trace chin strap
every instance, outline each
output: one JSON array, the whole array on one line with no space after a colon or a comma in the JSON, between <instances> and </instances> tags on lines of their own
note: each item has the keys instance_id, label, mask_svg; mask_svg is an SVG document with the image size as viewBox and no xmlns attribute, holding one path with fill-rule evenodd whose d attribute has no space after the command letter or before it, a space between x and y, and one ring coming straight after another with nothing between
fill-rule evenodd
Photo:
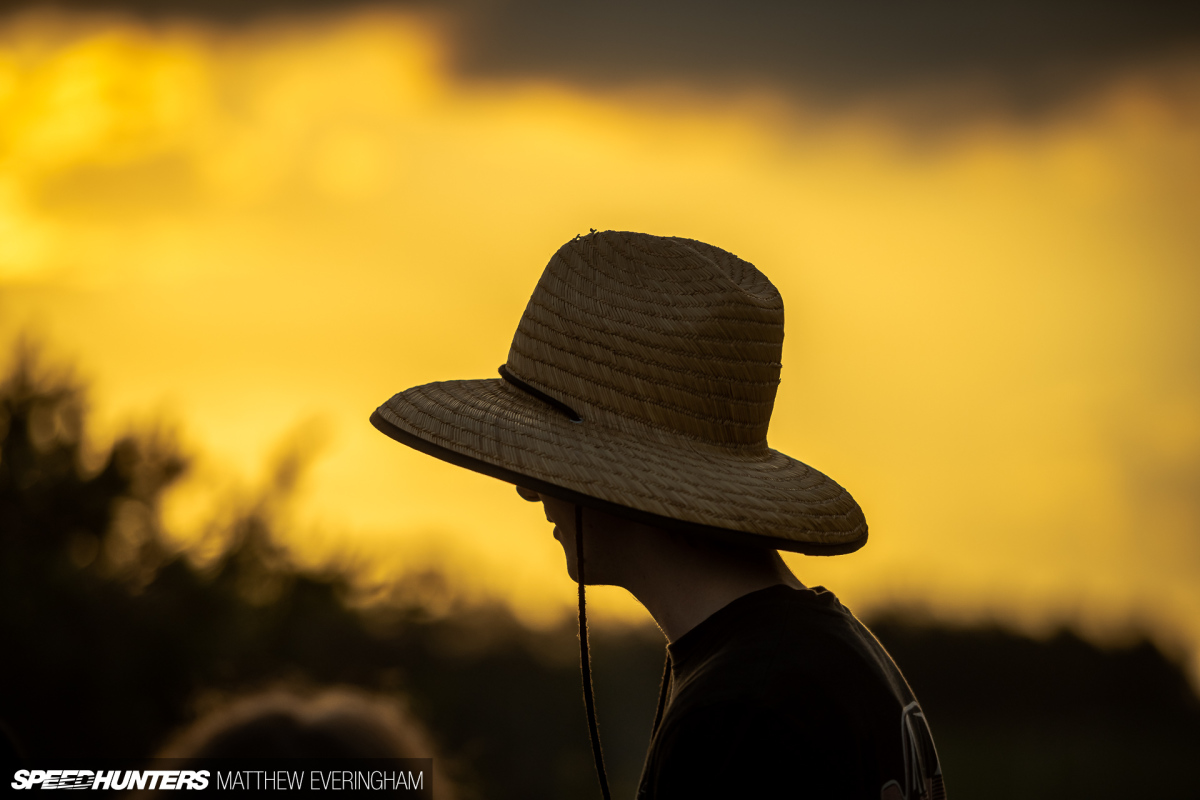
<instances>
[{"instance_id":1,"label":"chin strap","mask_svg":"<svg viewBox=\"0 0 1200 800\"><path fill-rule=\"evenodd\" d=\"M577 561L578 591L578 612L581 667L585 704L594 759L601 790L604 800L611 800L603 759L595 712L586 619L583 531L583 505L575 504L575 534ZM660 715L662 705L660 700Z\"/></svg>"}]
</instances>

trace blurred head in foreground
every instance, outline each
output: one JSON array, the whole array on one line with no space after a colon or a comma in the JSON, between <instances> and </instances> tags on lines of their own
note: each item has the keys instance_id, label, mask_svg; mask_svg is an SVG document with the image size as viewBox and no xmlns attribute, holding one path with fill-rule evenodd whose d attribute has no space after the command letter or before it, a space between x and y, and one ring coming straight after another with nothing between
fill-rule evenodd
<instances>
[{"instance_id":1,"label":"blurred head in foreground","mask_svg":"<svg viewBox=\"0 0 1200 800\"><path fill-rule=\"evenodd\" d=\"M307 696L288 689L274 689L234 698L206 714L175 735L160 753L158 757L186 759L228 758L434 758L432 782L440 800L452 800L456 795L439 768L437 755L423 726L413 718L396 698L349 688L334 688Z\"/></svg>"}]
</instances>

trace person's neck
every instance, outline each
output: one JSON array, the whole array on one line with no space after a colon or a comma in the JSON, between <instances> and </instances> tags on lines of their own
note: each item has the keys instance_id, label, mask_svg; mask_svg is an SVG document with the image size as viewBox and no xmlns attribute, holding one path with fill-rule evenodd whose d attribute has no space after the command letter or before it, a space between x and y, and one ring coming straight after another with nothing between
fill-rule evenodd
<instances>
[{"instance_id":1,"label":"person's neck","mask_svg":"<svg viewBox=\"0 0 1200 800\"><path fill-rule=\"evenodd\" d=\"M690 551L685 558L663 558L654 568L641 570L624 585L647 609L669 641L674 642L714 613L740 597L768 587L782 584L798 588L804 587L778 558L765 563L735 564L712 555Z\"/></svg>"}]
</instances>

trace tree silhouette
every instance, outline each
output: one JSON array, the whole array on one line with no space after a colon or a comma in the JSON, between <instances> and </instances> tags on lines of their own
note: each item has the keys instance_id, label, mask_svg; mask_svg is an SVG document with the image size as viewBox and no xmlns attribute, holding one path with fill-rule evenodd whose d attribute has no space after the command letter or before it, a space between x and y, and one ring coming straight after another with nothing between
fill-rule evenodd
<instances>
[{"instance_id":1,"label":"tree silhouette","mask_svg":"<svg viewBox=\"0 0 1200 800\"><path fill-rule=\"evenodd\" d=\"M303 447L280 459L266 488L250 501L221 513L212 528L218 555L200 566L170 545L160 516L164 494L186 473L189 461L167 433L151 431L127 435L102 454L88 445L86 391L69 371L48 369L31 345L20 345L0 391L0 720L30 757L148 757L179 727L224 696L281 683L302 688L344 684L400 696L431 729L447 772L481 797L518 799L595 796L595 785L580 691L572 620L548 632L525 629L503 606L456 608L443 617L429 614L402 583L391 596L405 599L358 611L347 604L352 577L333 568L317 574L296 568L284 547L280 513L303 468ZM901 615L877 620L873 628L903 667L931 720L952 796L1050 798L1067 796L1185 798L1200 796L1190 765L1200 748L1200 706L1180 668L1148 640L1106 651L1068 632L1042 642L994 628L950 628L917 623ZM664 642L657 630L598 628L593 639L597 701L614 796L632 796L650 731Z\"/></svg>"}]
</instances>

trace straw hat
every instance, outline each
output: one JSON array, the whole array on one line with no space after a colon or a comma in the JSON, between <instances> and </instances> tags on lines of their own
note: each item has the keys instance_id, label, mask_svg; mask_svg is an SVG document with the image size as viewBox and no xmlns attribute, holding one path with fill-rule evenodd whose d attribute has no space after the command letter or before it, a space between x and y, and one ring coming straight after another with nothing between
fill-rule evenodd
<instances>
[{"instance_id":1,"label":"straw hat","mask_svg":"<svg viewBox=\"0 0 1200 800\"><path fill-rule=\"evenodd\" d=\"M578 237L563 245L546 266L519 324L500 378L429 383L398 393L374 412L370 421L389 437L443 460L547 494L665 528L816 555L854 552L867 541L867 526L860 507L846 490L817 470L768 447L766 437L781 370L783 302L776 288L753 265L719 248L688 239L607 231Z\"/></svg>"}]
</instances>

